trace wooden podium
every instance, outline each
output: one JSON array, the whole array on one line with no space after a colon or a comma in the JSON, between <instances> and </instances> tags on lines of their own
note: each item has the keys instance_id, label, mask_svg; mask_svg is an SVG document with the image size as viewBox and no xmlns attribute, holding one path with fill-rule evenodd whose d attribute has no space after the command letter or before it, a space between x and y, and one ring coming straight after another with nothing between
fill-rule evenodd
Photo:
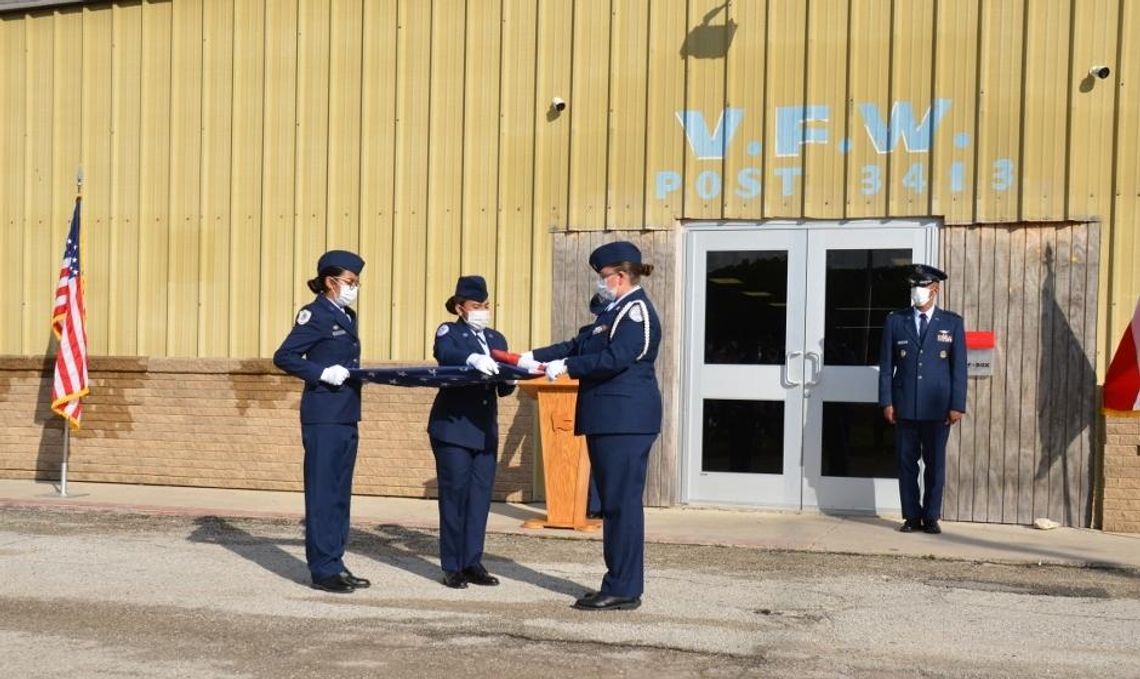
<instances>
[{"instance_id":1,"label":"wooden podium","mask_svg":"<svg viewBox=\"0 0 1140 679\"><path fill-rule=\"evenodd\" d=\"M582 531L597 531L601 526L601 521L586 519L590 465L585 437L573 435L578 383L564 375L554 382L541 378L518 383L519 390L538 401L537 415L542 448L547 515L545 519L530 519L521 524L525 528L566 528Z\"/></svg>"}]
</instances>

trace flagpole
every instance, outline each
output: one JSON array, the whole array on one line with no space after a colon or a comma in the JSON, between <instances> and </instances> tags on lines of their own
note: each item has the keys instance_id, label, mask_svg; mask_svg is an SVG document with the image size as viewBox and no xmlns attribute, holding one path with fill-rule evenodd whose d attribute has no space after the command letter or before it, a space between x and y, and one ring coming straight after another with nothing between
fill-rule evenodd
<instances>
[{"instance_id":1,"label":"flagpole","mask_svg":"<svg viewBox=\"0 0 1140 679\"><path fill-rule=\"evenodd\" d=\"M62 453L59 494L60 497L67 497L67 480L70 440L70 432L71 428L69 419L64 418ZM76 201L80 202L82 194L82 185L83 177L82 166L77 168L76 178L77 190Z\"/></svg>"}]
</instances>

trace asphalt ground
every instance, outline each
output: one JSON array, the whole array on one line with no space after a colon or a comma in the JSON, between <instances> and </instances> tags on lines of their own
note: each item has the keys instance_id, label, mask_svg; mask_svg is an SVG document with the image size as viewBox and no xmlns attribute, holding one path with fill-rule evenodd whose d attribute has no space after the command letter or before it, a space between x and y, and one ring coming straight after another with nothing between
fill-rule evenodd
<instances>
[{"instance_id":1,"label":"asphalt ground","mask_svg":"<svg viewBox=\"0 0 1140 679\"><path fill-rule=\"evenodd\" d=\"M1140 571L1130 568L1094 568L1047 564L680 544L648 544L645 604L636 611L582 612L569 607L575 597L599 584L603 570L599 542L550 535L489 534L485 565L503 581L500 587L451 590L438 583L437 534L428 528L373 522L355 523L347 561L357 575L372 579L373 587L342 596L308 588L301 527L297 519L140 514L89 509L9 506L0 510L0 652L6 677L194 677L425 676L429 677L736 676L816 677L1007 676L1140 677Z\"/></svg>"}]
</instances>

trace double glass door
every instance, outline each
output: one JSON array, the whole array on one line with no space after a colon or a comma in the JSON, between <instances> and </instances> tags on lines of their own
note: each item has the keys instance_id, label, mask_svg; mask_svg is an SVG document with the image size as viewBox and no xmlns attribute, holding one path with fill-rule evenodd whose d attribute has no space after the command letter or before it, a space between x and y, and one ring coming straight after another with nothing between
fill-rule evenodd
<instances>
[{"instance_id":1,"label":"double glass door","mask_svg":"<svg viewBox=\"0 0 1140 679\"><path fill-rule=\"evenodd\" d=\"M686 234L686 279L691 284L686 315L684 465L684 499L693 502L739 503L782 508L816 508L846 511L890 511L899 508L893 434L877 407L878 361L882 326L888 311L908 305L905 264L935 261L936 226L931 223L900 222L705 224L690 227Z\"/></svg>"}]
</instances>

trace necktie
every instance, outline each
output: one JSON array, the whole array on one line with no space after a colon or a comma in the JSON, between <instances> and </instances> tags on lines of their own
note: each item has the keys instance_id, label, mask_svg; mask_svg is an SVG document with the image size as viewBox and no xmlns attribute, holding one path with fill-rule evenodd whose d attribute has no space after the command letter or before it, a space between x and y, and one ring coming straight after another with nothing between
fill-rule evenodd
<instances>
[{"instance_id":1,"label":"necktie","mask_svg":"<svg viewBox=\"0 0 1140 679\"><path fill-rule=\"evenodd\" d=\"M919 333L920 339L924 337L927 330L928 325L928 321L926 313L920 313L919 320Z\"/></svg>"},{"instance_id":2,"label":"necktie","mask_svg":"<svg viewBox=\"0 0 1140 679\"><path fill-rule=\"evenodd\" d=\"M485 354L489 355L490 354L488 345L483 334L481 333L476 333L475 335L483 349Z\"/></svg>"}]
</instances>

